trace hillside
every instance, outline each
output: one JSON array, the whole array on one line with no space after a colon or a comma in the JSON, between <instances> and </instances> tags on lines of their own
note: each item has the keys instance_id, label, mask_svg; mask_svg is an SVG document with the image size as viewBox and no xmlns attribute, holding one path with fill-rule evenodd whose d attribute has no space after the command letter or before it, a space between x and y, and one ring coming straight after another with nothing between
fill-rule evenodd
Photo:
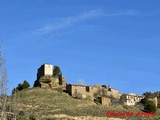
<instances>
[{"instance_id":1,"label":"hillside","mask_svg":"<svg viewBox=\"0 0 160 120\"><path fill-rule=\"evenodd\" d=\"M78 117L77 119L108 119L106 116L106 111L117 111L115 112L130 111L136 113L141 110L135 107L123 107L122 105L118 105L104 106L94 103L93 101L87 100L76 99L71 97L66 93L61 90L60 88L56 90L45 89L37 87L35 88L25 89L21 91L16 94L16 111L24 114L23 116L21 113L20 119L28 120L28 116L34 115L33 116L37 118L35 119L48 120L62 118L75 119ZM149 117L146 119L154 119L152 120L158 119L159 115L159 114L155 117ZM123 117L123 119L135 119L135 116L131 117ZM13 96L12 95L10 100L14 101L13 100ZM140 119L144 119L144 117L137 117ZM88 116L92 116L92 118L90 117Z\"/></svg>"}]
</instances>

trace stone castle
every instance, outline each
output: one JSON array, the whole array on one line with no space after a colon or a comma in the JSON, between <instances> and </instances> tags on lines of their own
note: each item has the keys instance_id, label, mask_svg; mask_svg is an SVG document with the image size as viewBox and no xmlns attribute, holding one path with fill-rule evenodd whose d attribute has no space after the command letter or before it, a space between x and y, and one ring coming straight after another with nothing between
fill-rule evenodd
<instances>
[{"instance_id":1,"label":"stone castle","mask_svg":"<svg viewBox=\"0 0 160 120\"><path fill-rule=\"evenodd\" d=\"M117 90L112 88L108 85L104 85L100 86L100 85L89 86L73 84L66 84L66 79L63 75L62 78L62 83L60 86L59 78L58 76L54 76L53 73L53 65L51 64L44 64L38 69L37 74L37 78L34 84L34 87L38 86L44 88L56 88L61 87L66 88L66 92L71 96L75 98L86 99L90 99L96 101L97 101L103 105L111 105L111 103L121 103L121 104L130 106L135 105L141 101L145 96L143 95L137 95L133 93L127 94L121 93Z\"/></svg>"},{"instance_id":2,"label":"stone castle","mask_svg":"<svg viewBox=\"0 0 160 120\"><path fill-rule=\"evenodd\" d=\"M37 86L44 88L53 88L61 86L64 86L62 87L66 86L66 79L63 75L62 78L62 85L60 85L59 78L58 76L54 76L53 73L53 65L51 64L43 64L38 70L37 74L37 78L34 84L34 87L38 87Z\"/></svg>"}]
</instances>

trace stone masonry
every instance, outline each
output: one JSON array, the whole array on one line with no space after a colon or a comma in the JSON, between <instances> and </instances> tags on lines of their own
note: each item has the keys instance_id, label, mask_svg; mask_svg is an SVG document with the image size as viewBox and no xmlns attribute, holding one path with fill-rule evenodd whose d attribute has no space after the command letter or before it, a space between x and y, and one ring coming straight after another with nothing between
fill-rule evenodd
<instances>
[{"instance_id":1,"label":"stone masonry","mask_svg":"<svg viewBox=\"0 0 160 120\"><path fill-rule=\"evenodd\" d=\"M57 76L53 76L53 65L51 64L44 64L36 71L38 71L37 74L37 79L34 84L34 87L38 86L44 88L53 88L61 86L65 87L66 85L66 79L63 75L62 78L62 85L59 85L59 77Z\"/></svg>"}]
</instances>

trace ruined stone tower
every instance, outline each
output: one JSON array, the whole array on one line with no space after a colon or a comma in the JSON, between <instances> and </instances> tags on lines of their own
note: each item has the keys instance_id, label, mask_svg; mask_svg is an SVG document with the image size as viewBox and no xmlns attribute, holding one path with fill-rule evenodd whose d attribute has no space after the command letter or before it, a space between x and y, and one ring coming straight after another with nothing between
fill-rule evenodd
<instances>
[{"instance_id":1,"label":"ruined stone tower","mask_svg":"<svg viewBox=\"0 0 160 120\"><path fill-rule=\"evenodd\" d=\"M51 64L43 64L39 69L38 67L37 74L37 79L34 84L34 87L38 87L37 86L45 88L52 88L61 86L59 84L59 77L57 76L53 76L53 65ZM64 76L62 78L62 84L63 82L62 86L65 86L66 84L66 80Z\"/></svg>"},{"instance_id":2,"label":"ruined stone tower","mask_svg":"<svg viewBox=\"0 0 160 120\"><path fill-rule=\"evenodd\" d=\"M41 65L42 66L38 69L37 76L37 80L42 76L52 76L53 74L53 65L51 64L45 64Z\"/></svg>"}]
</instances>

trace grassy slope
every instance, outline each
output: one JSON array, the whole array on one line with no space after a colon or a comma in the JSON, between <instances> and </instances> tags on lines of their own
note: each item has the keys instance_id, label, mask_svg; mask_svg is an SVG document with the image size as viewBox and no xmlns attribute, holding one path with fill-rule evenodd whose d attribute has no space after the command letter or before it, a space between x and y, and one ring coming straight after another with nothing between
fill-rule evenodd
<instances>
[{"instance_id":1,"label":"grassy slope","mask_svg":"<svg viewBox=\"0 0 160 120\"><path fill-rule=\"evenodd\" d=\"M105 112L109 110L110 111L131 111L135 113L136 113L140 110L138 108L134 107L123 108L123 106L119 105L106 106L98 105L97 105L93 102L89 100L85 100L75 99L71 97L66 93L58 91L52 90L54 91L40 88L36 87L38 88L32 88L20 91L16 96L17 100L17 104L16 107L18 111L22 110L23 111L26 113L31 114L45 118L45 117L50 116L50 117L55 114L65 114L73 116L99 116L106 117ZM146 119L155 119L159 117L159 115L154 118L152 117ZM128 119L134 119L134 117L128 117ZM145 117L139 117L139 119L143 119Z\"/></svg>"}]
</instances>

